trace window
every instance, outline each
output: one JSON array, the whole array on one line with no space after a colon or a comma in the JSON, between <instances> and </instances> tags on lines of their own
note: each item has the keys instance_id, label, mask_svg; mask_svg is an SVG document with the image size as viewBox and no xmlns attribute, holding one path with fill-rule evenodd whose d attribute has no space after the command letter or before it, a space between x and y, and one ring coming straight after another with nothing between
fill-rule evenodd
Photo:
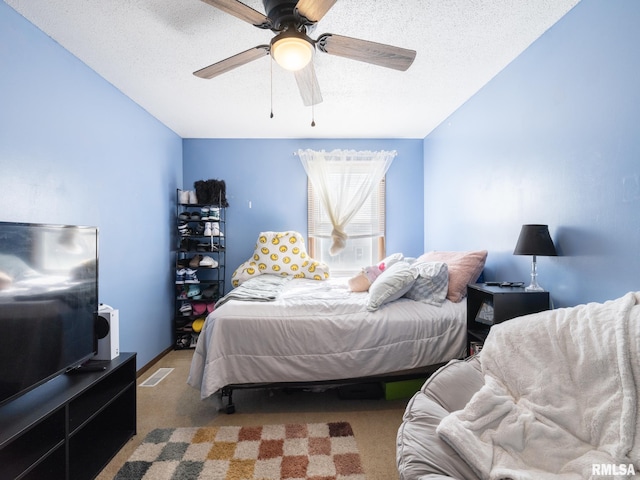
<instances>
[{"instance_id":1,"label":"window","mask_svg":"<svg viewBox=\"0 0 640 480\"><path fill-rule=\"evenodd\" d=\"M351 274L358 271L365 266L373 264L384 257L385 213L385 175L396 155L396 151L376 151L334 150L330 152L307 150L298 150L298 155L305 169L308 179L308 238L309 252L312 257L327 263L334 274Z\"/></svg>"},{"instance_id":2,"label":"window","mask_svg":"<svg viewBox=\"0 0 640 480\"><path fill-rule=\"evenodd\" d=\"M383 178L344 230L349 237L343 250L335 256L329 254L332 241L331 235L333 227L319 196L314 190L312 183L308 180L308 249L310 256L328 264L333 275L353 275L365 266L373 265L385 257L385 179ZM361 177L370 173L364 167L360 172L352 173L345 183L341 172L333 172L330 176L336 180L340 178L341 184L353 188L362 183Z\"/></svg>"}]
</instances>

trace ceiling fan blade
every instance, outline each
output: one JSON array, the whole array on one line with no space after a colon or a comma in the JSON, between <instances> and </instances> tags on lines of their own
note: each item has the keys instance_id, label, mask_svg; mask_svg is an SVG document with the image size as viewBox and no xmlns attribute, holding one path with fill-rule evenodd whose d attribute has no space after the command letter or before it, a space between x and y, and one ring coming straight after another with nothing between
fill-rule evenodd
<instances>
[{"instance_id":1,"label":"ceiling fan blade","mask_svg":"<svg viewBox=\"0 0 640 480\"><path fill-rule=\"evenodd\" d=\"M294 72L298 87L305 106L309 106L317 104L323 101L319 85L313 64L313 62L309 62L304 68Z\"/></svg>"},{"instance_id":2,"label":"ceiling fan blade","mask_svg":"<svg viewBox=\"0 0 640 480\"><path fill-rule=\"evenodd\" d=\"M369 63L388 68L404 71L410 67L414 60L416 55L416 51L393 46L329 33L321 35L317 40L316 45L320 50L326 53Z\"/></svg>"},{"instance_id":3,"label":"ceiling fan blade","mask_svg":"<svg viewBox=\"0 0 640 480\"><path fill-rule=\"evenodd\" d=\"M208 66L193 73L194 75L204 79L210 79L224 73L264 56L269 54L271 48L267 45L260 45Z\"/></svg>"},{"instance_id":4,"label":"ceiling fan blade","mask_svg":"<svg viewBox=\"0 0 640 480\"><path fill-rule=\"evenodd\" d=\"M296 13L301 17L313 23L315 23L322 19L327 12L333 7L337 0L299 0L295 8Z\"/></svg>"},{"instance_id":5,"label":"ceiling fan blade","mask_svg":"<svg viewBox=\"0 0 640 480\"><path fill-rule=\"evenodd\" d=\"M239 1L235 0L200 0L225 12L249 23L259 28L268 29L272 29L272 22L268 17Z\"/></svg>"}]
</instances>

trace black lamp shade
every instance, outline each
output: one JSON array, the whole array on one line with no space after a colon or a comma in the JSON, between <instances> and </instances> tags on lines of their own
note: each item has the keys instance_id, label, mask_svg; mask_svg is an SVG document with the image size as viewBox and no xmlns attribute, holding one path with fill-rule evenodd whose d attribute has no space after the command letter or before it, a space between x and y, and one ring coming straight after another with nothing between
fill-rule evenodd
<instances>
[{"instance_id":1,"label":"black lamp shade","mask_svg":"<svg viewBox=\"0 0 640 480\"><path fill-rule=\"evenodd\" d=\"M514 251L514 255L558 256L549 232L547 225L536 225L530 224L528 225L523 225Z\"/></svg>"}]
</instances>

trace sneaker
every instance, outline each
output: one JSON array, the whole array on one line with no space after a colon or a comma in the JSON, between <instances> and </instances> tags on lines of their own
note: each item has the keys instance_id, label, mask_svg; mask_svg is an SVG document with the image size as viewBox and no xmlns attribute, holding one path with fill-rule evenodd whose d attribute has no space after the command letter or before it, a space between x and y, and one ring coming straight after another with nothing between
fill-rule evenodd
<instances>
[{"instance_id":1,"label":"sneaker","mask_svg":"<svg viewBox=\"0 0 640 480\"><path fill-rule=\"evenodd\" d=\"M178 227L178 232L179 232L181 236L188 236L191 234L191 230L188 225L187 223L180 223Z\"/></svg>"},{"instance_id":2,"label":"sneaker","mask_svg":"<svg viewBox=\"0 0 640 480\"><path fill-rule=\"evenodd\" d=\"M209 220L215 221L219 221L220 219L220 209L217 207L211 207L209 210Z\"/></svg>"},{"instance_id":3,"label":"sneaker","mask_svg":"<svg viewBox=\"0 0 640 480\"><path fill-rule=\"evenodd\" d=\"M209 220L210 211L209 207L203 206L205 207L201 207L200 211L201 219L204 220Z\"/></svg>"},{"instance_id":4,"label":"sneaker","mask_svg":"<svg viewBox=\"0 0 640 480\"><path fill-rule=\"evenodd\" d=\"M196 271L190 268L186 268L188 269L185 269L184 279L184 283L194 284L195 283L200 283L196 275Z\"/></svg>"},{"instance_id":5,"label":"sneaker","mask_svg":"<svg viewBox=\"0 0 640 480\"><path fill-rule=\"evenodd\" d=\"M189 204L197 204L198 202L197 198L196 193L195 191L189 191Z\"/></svg>"},{"instance_id":6,"label":"sneaker","mask_svg":"<svg viewBox=\"0 0 640 480\"><path fill-rule=\"evenodd\" d=\"M210 222L206 222L205 225L205 227L203 235L206 236L213 236L212 223Z\"/></svg>"},{"instance_id":7,"label":"sneaker","mask_svg":"<svg viewBox=\"0 0 640 480\"><path fill-rule=\"evenodd\" d=\"M212 223L212 231L211 236L223 236L223 234L220 230L219 225L218 223Z\"/></svg>"},{"instance_id":8,"label":"sneaker","mask_svg":"<svg viewBox=\"0 0 640 480\"><path fill-rule=\"evenodd\" d=\"M175 283L178 284L184 284L185 282L186 269L182 268L176 271L176 278Z\"/></svg>"},{"instance_id":9,"label":"sneaker","mask_svg":"<svg viewBox=\"0 0 640 480\"><path fill-rule=\"evenodd\" d=\"M218 266L218 262L216 260L209 256L205 256L203 257L202 257L199 263L199 267L215 268Z\"/></svg>"},{"instance_id":10,"label":"sneaker","mask_svg":"<svg viewBox=\"0 0 640 480\"><path fill-rule=\"evenodd\" d=\"M186 294L187 298L196 299L200 299L202 295L201 296L201 291L199 286L194 284L190 285L189 286Z\"/></svg>"},{"instance_id":11,"label":"sneaker","mask_svg":"<svg viewBox=\"0 0 640 480\"><path fill-rule=\"evenodd\" d=\"M181 349L185 349L190 347L191 343L191 338L192 338L190 334L186 334L178 337L176 341L176 348Z\"/></svg>"},{"instance_id":12,"label":"sneaker","mask_svg":"<svg viewBox=\"0 0 640 480\"><path fill-rule=\"evenodd\" d=\"M187 316L191 315L193 307L192 306L190 303L183 303L179 310L180 312L183 316Z\"/></svg>"}]
</instances>

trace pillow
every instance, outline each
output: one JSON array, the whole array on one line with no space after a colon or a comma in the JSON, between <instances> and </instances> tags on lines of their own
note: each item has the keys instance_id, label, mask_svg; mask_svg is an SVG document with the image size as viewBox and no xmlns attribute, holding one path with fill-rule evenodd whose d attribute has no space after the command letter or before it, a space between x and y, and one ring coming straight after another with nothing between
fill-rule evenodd
<instances>
[{"instance_id":1,"label":"pillow","mask_svg":"<svg viewBox=\"0 0 640 480\"><path fill-rule=\"evenodd\" d=\"M384 265L384 268L388 268L392 266L394 264L400 261L404 261L405 259L403 253L395 253L385 257L380 263L379 261L378 265Z\"/></svg>"},{"instance_id":2,"label":"pillow","mask_svg":"<svg viewBox=\"0 0 640 480\"><path fill-rule=\"evenodd\" d=\"M449 273L449 282L447 296L446 298L453 302L460 302L466 295L467 289L467 285L476 281L480 275L484 267L488 252L485 249L480 251L433 251L425 253L416 260L418 262L443 262L447 264Z\"/></svg>"},{"instance_id":3,"label":"pillow","mask_svg":"<svg viewBox=\"0 0 640 480\"><path fill-rule=\"evenodd\" d=\"M415 273L407 262L399 261L383 271L369 288L369 295L366 308L370 311L374 311L384 304L402 297L411 287L415 279Z\"/></svg>"},{"instance_id":4,"label":"pillow","mask_svg":"<svg viewBox=\"0 0 640 480\"><path fill-rule=\"evenodd\" d=\"M231 280L233 286L237 287L248 279L261 274L273 274L283 276L291 275L297 278L307 278L317 280L323 280L329 277L329 268L326 263L317 261L309 257L305 249L304 239L300 233L294 231L276 232L261 232L256 243L252 257L237 268L232 275Z\"/></svg>"},{"instance_id":5,"label":"pillow","mask_svg":"<svg viewBox=\"0 0 640 480\"><path fill-rule=\"evenodd\" d=\"M442 305L446 298L448 292L449 274L447 264L443 262L416 262L409 267L415 271L416 280L405 296L410 299L438 306Z\"/></svg>"}]
</instances>

